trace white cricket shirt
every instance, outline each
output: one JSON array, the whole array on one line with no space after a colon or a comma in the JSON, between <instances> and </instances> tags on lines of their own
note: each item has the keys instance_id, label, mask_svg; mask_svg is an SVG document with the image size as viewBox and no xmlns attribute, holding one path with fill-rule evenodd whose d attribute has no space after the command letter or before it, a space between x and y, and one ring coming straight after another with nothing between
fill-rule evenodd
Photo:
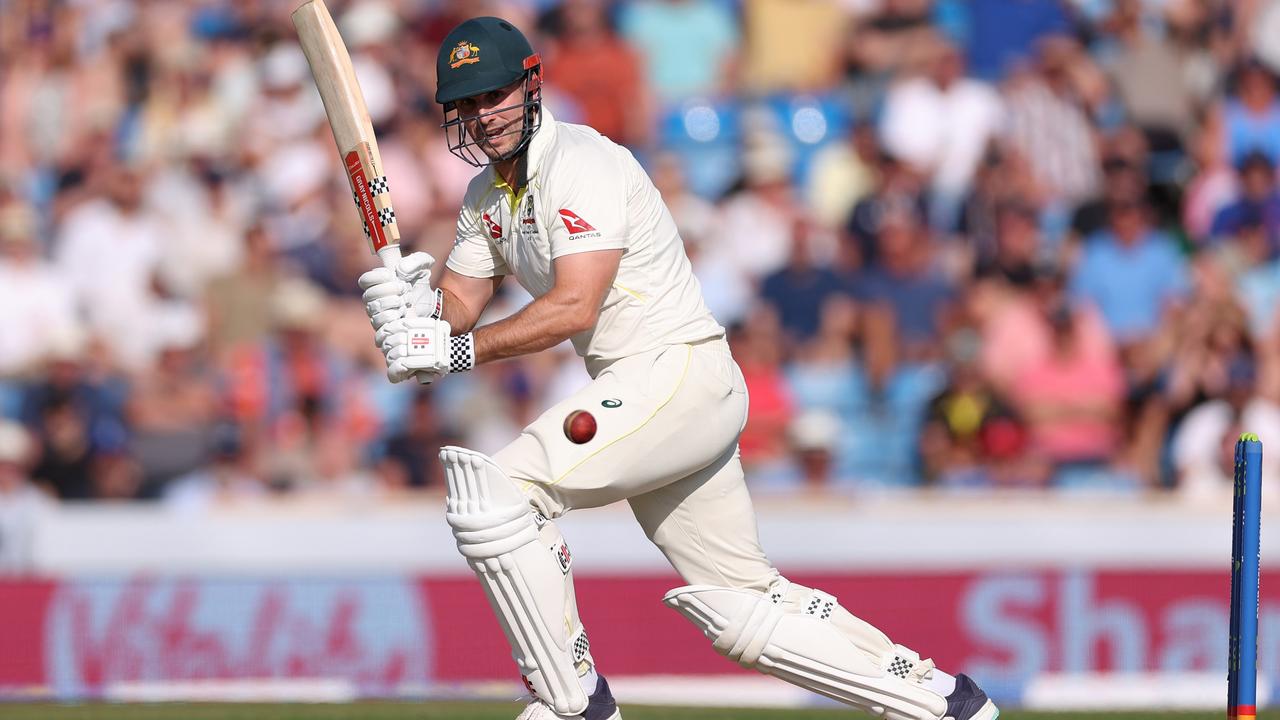
<instances>
[{"instance_id":1,"label":"white cricket shirt","mask_svg":"<svg viewBox=\"0 0 1280 720\"><path fill-rule=\"evenodd\" d=\"M611 249L625 249L614 282L603 303L596 326L570 338L593 377L613 360L664 346L721 337L724 331L707 309L674 221L656 188L630 152L586 126L557 122L544 106L541 125L528 146L527 185L517 194L488 166L470 182L459 216L455 242L446 266L463 275L480 278L511 274L536 299L554 286L553 259L575 253Z\"/></svg>"}]
</instances>

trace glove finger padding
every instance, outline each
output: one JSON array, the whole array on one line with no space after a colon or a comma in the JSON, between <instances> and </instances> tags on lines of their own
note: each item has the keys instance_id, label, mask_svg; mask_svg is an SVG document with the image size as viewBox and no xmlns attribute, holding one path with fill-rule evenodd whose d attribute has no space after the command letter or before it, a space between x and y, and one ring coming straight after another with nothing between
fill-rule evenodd
<instances>
[{"instance_id":1,"label":"glove finger padding","mask_svg":"<svg viewBox=\"0 0 1280 720\"><path fill-rule=\"evenodd\" d=\"M409 289L409 285L395 277L392 271L384 268L380 268L363 273L358 281L364 291L362 297L366 312L375 331L387 323L400 318L405 314L405 296Z\"/></svg>"},{"instance_id":2,"label":"glove finger padding","mask_svg":"<svg viewBox=\"0 0 1280 720\"><path fill-rule=\"evenodd\" d=\"M400 295L390 295L390 296L372 299L365 302L365 306L366 312L371 319L378 315L388 311L394 311L399 314L403 314L404 301ZM386 322L382 323L375 323L375 328L380 326Z\"/></svg>"},{"instance_id":3,"label":"glove finger padding","mask_svg":"<svg viewBox=\"0 0 1280 720\"><path fill-rule=\"evenodd\" d=\"M433 380L448 373L448 368L441 368L439 359L417 355L408 355L402 345L398 346L389 353L387 363L387 377L393 383L401 382L416 374L429 376Z\"/></svg>"},{"instance_id":4,"label":"glove finger padding","mask_svg":"<svg viewBox=\"0 0 1280 720\"><path fill-rule=\"evenodd\" d=\"M368 290L376 286L397 281L396 273L391 270L384 267L379 267L361 274L358 279L358 285L363 290Z\"/></svg>"},{"instance_id":5,"label":"glove finger padding","mask_svg":"<svg viewBox=\"0 0 1280 720\"><path fill-rule=\"evenodd\" d=\"M375 315L370 318L372 326L375 330L375 345L381 347L381 344L377 338L376 332L381 330L384 326L403 317L403 308L395 308Z\"/></svg>"},{"instance_id":6,"label":"glove finger padding","mask_svg":"<svg viewBox=\"0 0 1280 720\"><path fill-rule=\"evenodd\" d=\"M419 377L419 384L431 384L436 379L443 376L444 373L409 367L404 361L393 363L388 365L386 374L389 381L393 384L403 382L412 377ZM421 378L426 378L426 380L421 380Z\"/></svg>"},{"instance_id":7,"label":"glove finger padding","mask_svg":"<svg viewBox=\"0 0 1280 720\"><path fill-rule=\"evenodd\" d=\"M406 284L404 295L405 307L420 317L440 317L437 291L430 286L430 271L436 260L426 252L415 252L403 258L396 267L396 276Z\"/></svg>"},{"instance_id":8,"label":"glove finger padding","mask_svg":"<svg viewBox=\"0 0 1280 720\"><path fill-rule=\"evenodd\" d=\"M391 343L384 347L384 353L387 364L390 365L402 359L408 355L408 347L403 343Z\"/></svg>"},{"instance_id":9,"label":"glove finger padding","mask_svg":"<svg viewBox=\"0 0 1280 720\"><path fill-rule=\"evenodd\" d=\"M397 279L393 278L391 279L365 288L362 294L362 301L367 305L371 303L392 298L399 298L409 289L409 285Z\"/></svg>"},{"instance_id":10,"label":"glove finger padding","mask_svg":"<svg viewBox=\"0 0 1280 720\"><path fill-rule=\"evenodd\" d=\"M375 345L381 349L385 356L395 344L397 336L405 333L406 329L403 318L397 318L378 327L375 333Z\"/></svg>"},{"instance_id":11,"label":"glove finger padding","mask_svg":"<svg viewBox=\"0 0 1280 720\"><path fill-rule=\"evenodd\" d=\"M400 279L411 284L417 282L423 278L428 277L435 262L434 257L425 252L414 252L402 258L395 268L395 275Z\"/></svg>"}]
</instances>

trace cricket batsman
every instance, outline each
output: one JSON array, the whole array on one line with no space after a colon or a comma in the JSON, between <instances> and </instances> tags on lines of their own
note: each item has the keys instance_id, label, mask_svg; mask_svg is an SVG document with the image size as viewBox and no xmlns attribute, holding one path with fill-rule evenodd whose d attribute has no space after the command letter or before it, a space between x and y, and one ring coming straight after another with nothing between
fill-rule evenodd
<instances>
[{"instance_id":1,"label":"cricket batsman","mask_svg":"<svg viewBox=\"0 0 1280 720\"><path fill-rule=\"evenodd\" d=\"M569 338L593 379L589 386L547 411L493 457L458 446L440 452L447 479L447 523L485 591L533 699L517 720L618 720L622 717L604 676L597 669L575 604L570 553L554 521L570 510L627 500L638 522L688 585L668 591L663 602L688 619L729 659L889 720L995 720L999 710L968 677L948 674L848 611L830 594L787 581L770 563L760 545L737 448L748 407L746 386L719 325L706 308L674 222L659 193L630 152L585 126L558 122L541 103L541 60L515 26L495 17L477 17L461 24L446 37L437 59L438 92L452 152L481 169L470 185L458 217L456 239L436 288L429 287L430 255L414 252L393 270L373 269L359 280L392 383L422 374L434 380L496 360L543 351ZM478 319L505 277L513 276L535 299L510 317L477 328Z\"/></svg>"}]
</instances>

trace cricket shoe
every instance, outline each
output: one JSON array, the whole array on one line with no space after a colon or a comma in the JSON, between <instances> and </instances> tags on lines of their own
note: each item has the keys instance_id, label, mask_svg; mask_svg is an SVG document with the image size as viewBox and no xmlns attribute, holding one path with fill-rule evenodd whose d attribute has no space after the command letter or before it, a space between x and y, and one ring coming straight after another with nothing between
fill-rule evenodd
<instances>
[{"instance_id":1,"label":"cricket shoe","mask_svg":"<svg viewBox=\"0 0 1280 720\"><path fill-rule=\"evenodd\" d=\"M999 709L977 685L974 681L964 674L957 674L955 689L947 698L947 711L941 720L996 720L999 716Z\"/></svg>"},{"instance_id":2,"label":"cricket shoe","mask_svg":"<svg viewBox=\"0 0 1280 720\"><path fill-rule=\"evenodd\" d=\"M599 675L597 680L596 691L589 696L588 706L582 715L568 716L559 715L543 702L535 698L515 720L622 720L622 716L604 675Z\"/></svg>"}]
</instances>

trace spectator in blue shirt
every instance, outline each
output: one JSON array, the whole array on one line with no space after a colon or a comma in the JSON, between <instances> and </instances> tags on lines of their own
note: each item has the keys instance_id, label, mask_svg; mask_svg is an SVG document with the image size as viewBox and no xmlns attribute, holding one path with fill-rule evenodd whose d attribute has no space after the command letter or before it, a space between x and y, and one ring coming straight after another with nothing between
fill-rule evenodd
<instances>
[{"instance_id":1,"label":"spectator in blue shirt","mask_svg":"<svg viewBox=\"0 0 1280 720\"><path fill-rule=\"evenodd\" d=\"M1189 292L1189 279L1185 260L1171 237L1150 227L1146 206L1139 202L1127 201L1112 205L1108 228L1086 239L1079 262L1071 280L1071 294L1078 300L1092 303L1100 310L1109 329L1117 340L1124 344L1146 340L1156 333L1169 309L1181 301Z\"/></svg>"},{"instance_id":2,"label":"spectator in blue shirt","mask_svg":"<svg viewBox=\"0 0 1280 720\"><path fill-rule=\"evenodd\" d=\"M675 103L691 97L717 96L721 91L737 52L739 39L737 22L726 3L715 0L643 0L622 6L620 21L622 34L643 56L649 82L661 103Z\"/></svg>"},{"instance_id":3,"label":"spectator in blue shirt","mask_svg":"<svg viewBox=\"0 0 1280 720\"><path fill-rule=\"evenodd\" d=\"M795 344L806 341L814 336L817 331L823 305L832 296L842 291L843 285L840 277L831 269L816 264L812 255L813 230L803 218L794 223L790 254L787 265L765 278L761 290L762 299L776 309L783 329Z\"/></svg>"},{"instance_id":4,"label":"spectator in blue shirt","mask_svg":"<svg viewBox=\"0 0 1280 720\"><path fill-rule=\"evenodd\" d=\"M874 189L870 194L857 202L846 223L845 232L865 267L878 263L878 237L886 217L915 213L922 218L929 214L921 177L904 163L883 150L878 154L876 171L878 176Z\"/></svg>"},{"instance_id":5,"label":"spectator in blue shirt","mask_svg":"<svg viewBox=\"0 0 1280 720\"><path fill-rule=\"evenodd\" d=\"M893 211L883 219L877 239L877 260L864 275L861 289L874 306L891 312L900 357L907 362L934 361L941 357L941 339L948 324L948 312L956 298L955 288L938 269L932 246L918 216L910 213Z\"/></svg>"},{"instance_id":6,"label":"spectator in blue shirt","mask_svg":"<svg viewBox=\"0 0 1280 720\"><path fill-rule=\"evenodd\" d=\"M1268 259L1275 258L1280 247L1280 192L1276 189L1275 169L1267 155L1258 150L1248 154L1240 164L1239 169L1242 190L1241 197L1223 208L1215 215L1211 228L1211 235L1215 243L1235 235L1259 222L1265 231L1269 246Z\"/></svg>"},{"instance_id":7,"label":"spectator in blue shirt","mask_svg":"<svg viewBox=\"0 0 1280 720\"><path fill-rule=\"evenodd\" d=\"M1239 68L1235 84L1237 92L1223 100L1219 110L1220 118L1216 124L1221 127L1223 147L1229 162L1240 164L1249 153L1257 151L1265 154L1273 165L1280 160L1280 101L1277 97L1275 79L1267 67L1256 60L1249 60Z\"/></svg>"}]
</instances>

